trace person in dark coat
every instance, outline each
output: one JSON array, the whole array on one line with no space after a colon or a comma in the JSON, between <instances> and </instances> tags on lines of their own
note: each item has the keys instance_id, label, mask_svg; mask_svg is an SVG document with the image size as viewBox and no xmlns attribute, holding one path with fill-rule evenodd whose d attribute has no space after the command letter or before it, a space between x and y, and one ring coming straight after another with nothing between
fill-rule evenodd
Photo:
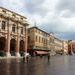
<instances>
[{"instance_id":1,"label":"person in dark coat","mask_svg":"<svg viewBox=\"0 0 75 75\"><path fill-rule=\"evenodd\" d=\"M50 61L50 54L47 55L48 61L49 63Z\"/></svg>"},{"instance_id":2,"label":"person in dark coat","mask_svg":"<svg viewBox=\"0 0 75 75\"><path fill-rule=\"evenodd\" d=\"M27 56L26 58L27 64L29 61L29 56Z\"/></svg>"},{"instance_id":3,"label":"person in dark coat","mask_svg":"<svg viewBox=\"0 0 75 75\"><path fill-rule=\"evenodd\" d=\"M25 56L23 56L23 62L25 62Z\"/></svg>"}]
</instances>

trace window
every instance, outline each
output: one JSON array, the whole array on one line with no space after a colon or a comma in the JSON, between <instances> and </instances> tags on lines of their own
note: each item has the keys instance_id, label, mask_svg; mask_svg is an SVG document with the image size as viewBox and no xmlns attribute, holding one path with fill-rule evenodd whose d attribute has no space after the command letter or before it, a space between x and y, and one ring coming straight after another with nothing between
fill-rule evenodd
<instances>
[{"instance_id":1,"label":"window","mask_svg":"<svg viewBox=\"0 0 75 75\"><path fill-rule=\"evenodd\" d=\"M36 29L33 31L37 32Z\"/></svg>"},{"instance_id":2,"label":"window","mask_svg":"<svg viewBox=\"0 0 75 75\"><path fill-rule=\"evenodd\" d=\"M46 38L46 45L48 41Z\"/></svg>"},{"instance_id":3,"label":"window","mask_svg":"<svg viewBox=\"0 0 75 75\"><path fill-rule=\"evenodd\" d=\"M36 34L38 30L36 29L35 28L36 32Z\"/></svg>"},{"instance_id":4,"label":"window","mask_svg":"<svg viewBox=\"0 0 75 75\"><path fill-rule=\"evenodd\" d=\"M15 25L13 25L12 30L12 32L16 33L15 32Z\"/></svg>"},{"instance_id":5,"label":"window","mask_svg":"<svg viewBox=\"0 0 75 75\"><path fill-rule=\"evenodd\" d=\"M28 35L28 43L30 43L30 37Z\"/></svg>"},{"instance_id":6,"label":"window","mask_svg":"<svg viewBox=\"0 0 75 75\"><path fill-rule=\"evenodd\" d=\"M36 43L37 41L37 35L36 37Z\"/></svg>"},{"instance_id":7,"label":"window","mask_svg":"<svg viewBox=\"0 0 75 75\"><path fill-rule=\"evenodd\" d=\"M5 30L6 22L4 21L2 21L2 29Z\"/></svg>"},{"instance_id":8,"label":"window","mask_svg":"<svg viewBox=\"0 0 75 75\"><path fill-rule=\"evenodd\" d=\"M28 33L30 33L30 30L28 30Z\"/></svg>"},{"instance_id":9,"label":"window","mask_svg":"<svg viewBox=\"0 0 75 75\"><path fill-rule=\"evenodd\" d=\"M45 38L44 40L44 45L45 43Z\"/></svg>"},{"instance_id":10,"label":"window","mask_svg":"<svg viewBox=\"0 0 75 75\"><path fill-rule=\"evenodd\" d=\"M39 44L40 42L40 36L39 38Z\"/></svg>"},{"instance_id":11,"label":"window","mask_svg":"<svg viewBox=\"0 0 75 75\"><path fill-rule=\"evenodd\" d=\"M26 33L26 26L24 29Z\"/></svg>"},{"instance_id":12,"label":"window","mask_svg":"<svg viewBox=\"0 0 75 75\"><path fill-rule=\"evenodd\" d=\"M42 44L43 42L43 37L42 39Z\"/></svg>"},{"instance_id":13,"label":"window","mask_svg":"<svg viewBox=\"0 0 75 75\"><path fill-rule=\"evenodd\" d=\"M3 13L6 13L6 10L2 10Z\"/></svg>"},{"instance_id":14,"label":"window","mask_svg":"<svg viewBox=\"0 0 75 75\"><path fill-rule=\"evenodd\" d=\"M23 34L23 28L21 28L21 34Z\"/></svg>"},{"instance_id":15,"label":"window","mask_svg":"<svg viewBox=\"0 0 75 75\"><path fill-rule=\"evenodd\" d=\"M14 17L16 17L16 15L14 14L11 15Z\"/></svg>"},{"instance_id":16,"label":"window","mask_svg":"<svg viewBox=\"0 0 75 75\"><path fill-rule=\"evenodd\" d=\"M23 20L22 16L20 19Z\"/></svg>"}]
</instances>

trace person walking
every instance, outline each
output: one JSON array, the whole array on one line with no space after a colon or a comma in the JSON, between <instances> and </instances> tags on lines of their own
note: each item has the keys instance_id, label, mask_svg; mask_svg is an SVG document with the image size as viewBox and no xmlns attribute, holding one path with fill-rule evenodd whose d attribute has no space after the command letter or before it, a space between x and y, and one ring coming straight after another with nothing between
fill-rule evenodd
<instances>
[{"instance_id":1,"label":"person walking","mask_svg":"<svg viewBox=\"0 0 75 75\"><path fill-rule=\"evenodd\" d=\"M50 54L47 55L48 61L49 63L50 61Z\"/></svg>"},{"instance_id":2,"label":"person walking","mask_svg":"<svg viewBox=\"0 0 75 75\"><path fill-rule=\"evenodd\" d=\"M27 56L26 58L27 64L29 61L29 56Z\"/></svg>"},{"instance_id":3,"label":"person walking","mask_svg":"<svg viewBox=\"0 0 75 75\"><path fill-rule=\"evenodd\" d=\"M25 56L23 56L23 62L25 62Z\"/></svg>"}]
</instances>

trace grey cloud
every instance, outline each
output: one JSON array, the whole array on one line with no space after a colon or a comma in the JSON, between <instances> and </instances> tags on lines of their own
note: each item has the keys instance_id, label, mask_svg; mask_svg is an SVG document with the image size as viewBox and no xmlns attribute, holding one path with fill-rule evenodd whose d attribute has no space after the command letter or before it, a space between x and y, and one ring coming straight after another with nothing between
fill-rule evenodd
<instances>
[{"instance_id":1,"label":"grey cloud","mask_svg":"<svg viewBox=\"0 0 75 75\"><path fill-rule=\"evenodd\" d=\"M75 13L70 11L71 10L64 10L60 12L60 16L62 17L69 18L74 17L74 15Z\"/></svg>"},{"instance_id":2,"label":"grey cloud","mask_svg":"<svg viewBox=\"0 0 75 75\"><path fill-rule=\"evenodd\" d=\"M63 40L75 40L75 32L60 32L57 30L57 27L54 26L53 25L48 26L48 25L43 25L43 26L41 26L40 28L47 32L50 33L50 32L53 32L55 36ZM56 30L55 30L56 29Z\"/></svg>"},{"instance_id":3,"label":"grey cloud","mask_svg":"<svg viewBox=\"0 0 75 75\"><path fill-rule=\"evenodd\" d=\"M69 40L75 40L75 33L73 32L58 32L54 34L59 34L56 36L62 39Z\"/></svg>"},{"instance_id":4,"label":"grey cloud","mask_svg":"<svg viewBox=\"0 0 75 75\"><path fill-rule=\"evenodd\" d=\"M28 12L33 14L36 13L42 16L42 15L46 14L47 10L43 8L41 8L41 6L44 2L46 0L33 0L35 1L26 0L26 7Z\"/></svg>"},{"instance_id":5,"label":"grey cloud","mask_svg":"<svg viewBox=\"0 0 75 75\"><path fill-rule=\"evenodd\" d=\"M0 3L1 6L6 8L13 11L21 14L23 15L25 15L21 13L25 13L25 9L26 11L25 6L22 6L24 5L22 4L26 2L23 0L22 1L18 0L15 1L11 0L6 1L8 0L1 0ZM2 4L3 5L1 5L1 4Z\"/></svg>"},{"instance_id":6,"label":"grey cloud","mask_svg":"<svg viewBox=\"0 0 75 75\"><path fill-rule=\"evenodd\" d=\"M56 34L61 34L57 36L63 39L75 39L75 33L71 32L64 32L66 30L67 31L66 27L67 28L68 27L64 25L61 21L59 17L56 17L60 15L59 14L61 14L63 11L70 10L66 12L61 15L61 16L68 17L66 18L73 16L73 15L75 12L75 0L59 0L59 4L58 2L57 7L55 7L53 11L51 10L52 11L47 10L43 7L40 6L44 3L45 0L22 0L22 5L23 3L24 6L19 5L20 2L21 2L20 0L15 1L18 2L19 2L19 3L18 3L14 5L11 1L11 0L6 1L8 0L1 0L0 3L0 5L6 8L10 8L11 10L20 12L25 13L27 13L32 16L31 17L35 16L33 15L35 14L37 14L44 17L40 19L40 20L44 18L46 18L47 21L48 19L48 22L44 23L41 24L40 27L41 28L48 32L54 32ZM55 14L50 16L48 15L47 15L47 12L50 13L48 12L52 12ZM51 17L57 14L56 11L60 12L58 14L58 15L53 18L54 19L48 17ZM44 16L46 15L48 16L46 17ZM37 21L38 23L38 18ZM42 22L44 22L43 20Z\"/></svg>"},{"instance_id":7,"label":"grey cloud","mask_svg":"<svg viewBox=\"0 0 75 75\"><path fill-rule=\"evenodd\" d=\"M48 32L60 32L62 28L61 25L53 23L50 22L50 23L45 24L40 26L41 28Z\"/></svg>"},{"instance_id":8,"label":"grey cloud","mask_svg":"<svg viewBox=\"0 0 75 75\"><path fill-rule=\"evenodd\" d=\"M30 0L29 0L24 1L28 4L35 5L41 4L44 0L32 0L34 1Z\"/></svg>"},{"instance_id":9,"label":"grey cloud","mask_svg":"<svg viewBox=\"0 0 75 75\"><path fill-rule=\"evenodd\" d=\"M60 10L64 10L68 9L73 12L75 12L75 0L60 0L57 7L59 11Z\"/></svg>"},{"instance_id":10,"label":"grey cloud","mask_svg":"<svg viewBox=\"0 0 75 75\"><path fill-rule=\"evenodd\" d=\"M60 17L58 20L58 17L53 17L53 19L49 18L48 20L50 21L47 22L42 21L44 22L39 26L44 29L48 32L53 32L51 31L56 32L68 32L68 27L67 30L65 26L66 26L60 19ZM71 30L70 29L70 31L71 31Z\"/></svg>"},{"instance_id":11,"label":"grey cloud","mask_svg":"<svg viewBox=\"0 0 75 75\"><path fill-rule=\"evenodd\" d=\"M75 12L75 0L59 0L57 7L58 8L56 8L59 14L62 14L63 17L69 18L74 16ZM64 11L66 13L61 13Z\"/></svg>"},{"instance_id":12,"label":"grey cloud","mask_svg":"<svg viewBox=\"0 0 75 75\"><path fill-rule=\"evenodd\" d=\"M49 18L50 20L50 21L46 23L42 23L41 25L38 25L39 27L40 28L48 32L48 33L53 32L54 32L55 36L57 33L58 35L56 36L62 39L75 39L75 32L68 32L66 28L66 25L65 25L59 20L57 16L56 15L56 19L55 16L53 20ZM59 2L55 10L59 11L61 13L63 11L69 10L68 11L62 14L62 16L67 17L67 18L73 16L73 15L75 12L75 0L59 0ZM26 4L26 8L29 13L34 15L35 13L41 16L46 14L47 10L46 10L40 6L44 3L45 0L32 0L34 1L30 0L25 0ZM57 14L56 12L55 14ZM44 17L45 19L45 16ZM55 20L57 21L54 21Z\"/></svg>"}]
</instances>

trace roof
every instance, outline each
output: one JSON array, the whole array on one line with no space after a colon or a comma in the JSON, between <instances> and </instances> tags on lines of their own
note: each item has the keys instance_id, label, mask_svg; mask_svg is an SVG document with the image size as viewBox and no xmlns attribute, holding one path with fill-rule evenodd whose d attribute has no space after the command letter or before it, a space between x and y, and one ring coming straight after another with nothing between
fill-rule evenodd
<instances>
[{"instance_id":1,"label":"roof","mask_svg":"<svg viewBox=\"0 0 75 75\"><path fill-rule=\"evenodd\" d=\"M54 36L54 39L58 40L62 42L64 41Z\"/></svg>"},{"instance_id":2,"label":"roof","mask_svg":"<svg viewBox=\"0 0 75 75\"><path fill-rule=\"evenodd\" d=\"M34 28L43 32L49 35L51 35L45 31L40 29L40 28L33 26L35 27L31 27L28 29L34 29Z\"/></svg>"},{"instance_id":3,"label":"roof","mask_svg":"<svg viewBox=\"0 0 75 75\"><path fill-rule=\"evenodd\" d=\"M7 9L3 7L0 7L0 8L10 12L22 17L26 19L27 19L27 18L19 14Z\"/></svg>"}]
</instances>

